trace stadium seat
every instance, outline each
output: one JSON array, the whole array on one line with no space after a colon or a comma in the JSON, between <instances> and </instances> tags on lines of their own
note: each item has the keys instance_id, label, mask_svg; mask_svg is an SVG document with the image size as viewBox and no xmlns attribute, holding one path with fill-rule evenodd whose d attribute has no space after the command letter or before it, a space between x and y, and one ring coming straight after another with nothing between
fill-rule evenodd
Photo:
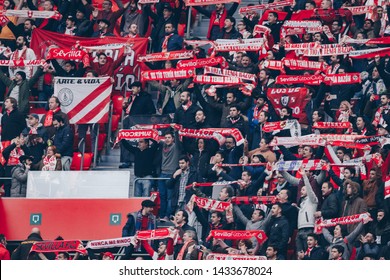
<instances>
[{"instance_id":1,"label":"stadium seat","mask_svg":"<svg viewBox=\"0 0 390 280\"><path fill-rule=\"evenodd\" d=\"M82 157L81 153L73 153L73 157L72 162L70 169L73 170L80 170L81 166L81 161L82 163L81 157ZM83 170L89 170L91 166L93 158L93 153L84 153Z\"/></svg>"},{"instance_id":2,"label":"stadium seat","mask_svg":"<svg viewBox=\"0 0 390 280\"><path fill-rule=\"evenodd\" d=\"M111 124L111 131L114 132L118 129L119 125L119 120L120 122L121 115L114 114L116 115L112 115Z\"/></svg>"},{"instance_id":3,"label":"stadium seat","mask_svg":"<svg viewBox=\"0 0 390 280\"><path fill-rule=\"evenodd\" d=\"M98 140L98 152L102 151L104 147L105 142L107 135L108 134L102 133L100 135L99 133Z\"/></svg>"},{"instance_id":4,"label":"stadium seat","mask_svg":"<svg viewBox=\"0 0 390 280\"><path fill-rule=\"evenodd\" d=\"M114 95L113 97L112 95L113 112L113 114L120 115L122 114L122 108L123 100L124 100L123 96L118 95Z\"/></svg>"}]
</instances>

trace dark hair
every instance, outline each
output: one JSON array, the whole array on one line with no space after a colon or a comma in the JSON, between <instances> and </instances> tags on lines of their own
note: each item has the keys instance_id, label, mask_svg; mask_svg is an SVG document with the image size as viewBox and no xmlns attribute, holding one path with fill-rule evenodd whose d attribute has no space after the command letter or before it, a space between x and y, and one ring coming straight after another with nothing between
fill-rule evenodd
<instances>
[{"instance_id":1,"label":"dark hair","mask_svg":"<svg viewBox=\"0 0 390 280\"><path fill-rule=\"evenodd\" d=\"M58 255L63 254L66 259L69 259L70 256L68 252L58 252Z\"/></svg>"},{"instance_id":2,"label":"dark hair","mask_svg":"<svg viewBox=\"0 0 390 280\"><path fill-rule=\"evenodd\" d=\"M318 241L318 235L313 233L309 233L307 236L307 237L311 237L315 240Z\"/></svg>"},{"instance_id":3,"label":"dark hair","mask_svg":"<svg viewBox=\"0 0 390 280\"><path fill-rule=\"evenodd\" d=\"M343 238L348 235L347 225L346 227L346 225L338 224L335 226L339 226L341 230L341 235Z\"/></svg>"},{"instance_id":4,"label":"dark hair","mask_svg":"<svg viewBox=\"0 0 390 280\"><path fill-rule=\"evenodd\" d=\"M238 110L236 111L241 111L240 108L240 106L236 104L232 104L234 105L230 105L229 108L230 109L235 108Z\"/></svg>"},{"instance_id":5,"label":"dark hair","mask_svg":"<svg viewBox=\"0 0 390 280\"><path fill-rule=\"evenodd\" d=\"M229 138L233 139L233 140L236 145L236 141L234 137L230 135L229 135L225 137L225 139Z\"/></svg>"},{"instance_id":6,"label":"dark hair","mask_svg":"<svg viewBox=\"0 0 390 280\"><path fill-rule=\"evenodd\" d=\"M256 209L252 212L259 211L259 215L263 217L265 217L265 212L261 209Z\"/></svg>"},{"instance_id":7,"label":"dark hair","mask_svg":"<svg viewBox=\"0 0 390 280\"><path fill-rule=\"evenodd\" d=\"M333 184L329 181L325 181L327 182L323 182L327 184L328 188L331 188L333 191L334 188Z\"/></svg>"},{"instance_id":8,"label":"dark hair","mask_svg":"<svg viewBox=\"0 0 390 280\"><path fill-rule=\"evenodd\" d=\"M174 137L174 132L173 132L170 130L166 131L164 134L164 136L169 135L172 135L170 136Z\"/></svg>"},{"instance_id":9,"label":"dark hair","mask_svg":"<svg viewBox=\"0 0 390 280\"><path fill-rule=\"evenodd\" d=\"M9 9L13 10L15 8L15 4L14 0L8 0L9 4L10 2Z\"/></svg>"},{"instance_id":10,"label":"dark hair","mask_svg":"<svg viewBox=\"0 0 390 280\"><path fill-rule=\"evenodd\" d=\"M215 212L211 212L211 214L216 214L219 219L220 217L221 221L223 218L223 216L222 212L213 211Z\"/></svg>"},{"instance_id":11,"label":"dark hair","mask_svg":"<svg viewBox=\"0 0 390 280\"><path fill-rule=\"evenodd\" d=\"M249 176L250 176L251 178L252 174L250 171L246 170L245 170L241 172L243 173L247 173L248 175Z\"/></svg>"},{"instance_id":12,"label":"dark hair","mask_svg":"<svg viewBox=\"0 0 390 280\"><path fill-rule=\"evenodd\" d=\"M236 19L232 16L228 16L224 19L226 20L226 19L231 21L233 24L234 27L236 23Z\"/></svg>"},{"instance_id":13,"label":"dark hair","mask_svg":"<svg viewBox=\"0 0 390 280\"><path fill-rule=\"evenodd\" d=\"M269 14L273 14L276 18L277 20L278 18L278 13L276 12L269 12Z\"/></svg>"},{"instance_id":14,"label":"dark hair","mask_svg":"<svg viewBox=\"0 0 390 280\"><path fill-rule=\"evenodd\" d=\"M98 77L98 76L97 72L91 69L89 71L88 69L85 73L85 74L92 73L92 74L94 77Z\"/></svg>"},{"instance_id":15,"label":"dark hair","mask_svg":"<svg viewBox=\"0 0 390 280\"><path fill-rule=\"evenodd\" d=\"M54 115L53 118L53 120L55 120L60 123L65 123L64 118L60 115Z\"/></svg>"},{"instance_id":16,"label":"dark hair","mask_svg":"<svg viewBox=\"0 0 390 280\"><path fill-rule=\"evenodd\" d=\"M253 155L253 157L257 157L261 163L266 163L267 161L264 156L260 154L255 154L257 155Z\"/></svg>"},{"instance_id":17,"label":"dark hair","mask_svg":"<svg viewBox=\"0 0 390 280\"><path fill-rule=\"evenodd\" d=\"M13 109L16 109L18 105L18 103L16 99L12 97L8 97L3 101L9 100L11 103L13 107Z\"/></svg>"},{"instance_id":18,"label":"dark hair","mask_svg":"<svg viewBox=\"0 0 390 280\"><path fill-rule=\"evenodd\" d=\"M31 25L35 25L35 21L32 19L26 19L25 22L29 21Z\"/></svg>"},{"instance_id":19,"label":"dark hair","mask_svg":"<svg viewBox=\"0 0 390 280\"><path fill-rule=\"evenodd\" d=\"M343 152L343 154L346 154L347 153L347 149L345 147L341 146L339 147L338 147L336 151L340 151L339 150Z\"/></svg>"},{"instance_id":20,"label":"dark hair","mask_svg":"<svg viewBox=\"0 0 390 280\"><path fill-rule=\"evenodd\" d=\"M189 216L187 212L184 210L179 210L175 213L182 212L183 218L185 218L186 223L188 223Z\"/></svg>"},{"instance_id":21,"label":"dark hair","mask_svg":"<svg viewBox=\"0 0 390 280\"><path fill-rule=\"evenodd\" d=\"M336 22L337 23L339 27L342 27L343 24L341 20L334 20L333 19L332 24Z\"/></svg>"},{"instance_id":22,"label":"dark hair","mask_svg":"<svg viewBox=\"0 0 390 280\"><path fill-rule=\"evenodd\" d=\"M286 109L289 116L292 116L292 109L290 107L284 106L280 108L282 109L280 110Z\"/></svg>"},{"instance_id":23,"label":"dark hair","mask_svg":"<svg viewBox=\"0 0 390 280\"><path fill-rule=\"evenodd\" d=\"M313 111L313 112L317 111L318 113L319 118L323 120L325 118L325 114L323 110L319 109Z\"/></svg>"},{"instance_id":24,"label":"dark hair","mask_svg":"<svg viewBox=\"0 0 390 280\"><path fill-rule=\"evenodd\" d=\"M343 254L344 252L344 247L340 245L335 245L331 248L334 249L336 249L338 252L339 253Z\"/></svg>"},{"instance_id":25,"label":"dark hair","mask_svg":"<svg viewBox=\"0 0 390 280\"><path fill-rule=\"evenodd\" d=\"M214 154L216 155L217 154L221 155L221 158L224 159L224 155L222 151L218 151Z\"/></svg>"},{"instance_id":26,"label":"dark hair","mask_svg":"<svg viewBox=\"0 0 390 280\"><path fill-rule=\"evenodd\" d=\"M267 248L271 247L274 251L278 252L279 251L279 247L277 245L273 244L269 244L267 247Z\"/></svg>"},{"instance_id":27,"label":"dark hair","mask_svg":"<svg viewBox=\"0 0 390 280\"><path fill-rule=\"evenodd\" d=\"M229 197L233 197L234 193L234 189L230 186L226 186L224 187L220 190L225 189Z\"/></svg>"},{"instance_id":28,"label":"dark hair","mask_svg":"<svg viewBox=\"0 0 390 280\"><path fill-rule=\"evenodd\" d=\"M0 242L6 241L5 240L5 235L4 234L0 234Z\"/></svg>"},{"instance_id":29,"label":"dark hair","mask_svg":"<svg viewBox=\"0 0 390 280\"><path fill-rule=\"evenodd\" d=\"M353 176L357 175L356 174L356 169L353 167L345 167L345 169L350 171Z\"/></svg>"},{"instance_id":30,"label":"dark hair","mask_svg":"<svg viewBox=\"0 0 390 280\"><path fill-rule=\"evenodd\" d=\"M184 155L183 155L179 157L179 161L182 161L183 160L188 163L189 161L190 163L190 160L188 156Z\"/></svg>"},{"instance_id":31,"label":"dark hair","mask_svg":"<svg viewBox=\"0 0 390 280\"><path fill-rule=\"evenodd\" d=\"M66 64L70 64L71 67L76 67L76 63L74 61L68 60L66 62L65 60L64 66Z\"/></svg>"}]
</instances>

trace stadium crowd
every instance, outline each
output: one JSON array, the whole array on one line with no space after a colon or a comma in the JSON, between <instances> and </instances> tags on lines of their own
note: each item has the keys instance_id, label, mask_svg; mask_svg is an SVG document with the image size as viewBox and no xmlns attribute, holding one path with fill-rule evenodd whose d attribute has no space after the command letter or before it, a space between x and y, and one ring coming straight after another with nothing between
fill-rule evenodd
<instances>
[{"instance_id":1,"label":"stadium crowd","mask_svg":"<svg viewBox=\"0 0 390 280\"><path fill-rule=\"evenodd\" d=\"M240 1L202 0L203 6L195 5L193 0L127 1L116 0L116 11L111 0L104 0L100 9L87 0L31 1L4 0L1 14L0 53L0 94L4 99L1 123L1 168L3 177L12 177L12 181L4 180L4 196L26 197L28 170L69 170L72 162L75 135L83 139L89 129L94 142L94 132L88 124L70 125L68 115L61 111L61 101L53 93L52 77L111 77L127 55L114 60L101 51L88 63L78 61L50 58L35 66L9 66L5 61L33 61L39 56L28 46L36 29L83 37L106 38L117 36L130 39L149 38L149 52L141 62L141 77L130 84L131 93L123 102L123 130L137 129L142 132L159 131L159 137L121 137L119 132L122 168L134 167L136 197L149 197L153 191L158 191L158 199L144 200L140 210L129 215L118 242L126 239L124 259L133 259L137 253L148 253L152 259L262 259L336 260L357 259L390 259L390 45L389 4L387 0L370 0L274 1L259 7L253 5L243 6ZM35 228L12 254L12 259L70 259L68 252L46 253L37 244L44 241L39 230ZM115 259L107 249L111 246L93 245L92 240L85 248L80 244L69 251L77 251L73 259L94 258L93 250L103 250L100 259ZM186 33L188 23L191 32L200 14L210 19L207 33L191 38ZM30 112L29 100L49 101L43 117ZM0 235L0 257L7 259L6 236ZM33 17L37 8L51 16ZM150 122L136 123L137 116L148 117ZM157 102L152 99L151 90L158 91ZM92 51L76 44L75 50ZM167 179L154 183L155 177ZM159 231L157 223L164 227ZM187 21L190 12L192 20Z\"/></svg>"}]
</instances>

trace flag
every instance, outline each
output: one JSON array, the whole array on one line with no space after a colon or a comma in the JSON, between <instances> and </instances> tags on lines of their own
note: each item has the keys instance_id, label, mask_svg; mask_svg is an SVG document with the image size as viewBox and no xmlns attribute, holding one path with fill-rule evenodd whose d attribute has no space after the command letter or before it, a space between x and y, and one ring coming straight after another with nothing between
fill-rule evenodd
<instances>
[{"instance_id":1,"label":"flag","mask_svg":"<svg viewBox=\"0 0 390 280\"><path fill-rule=\"evenodd\" d=\"M110 77L89 78L72 78L56 77L54 80L54 95L60 100L61 106L61 110L68 115L70 124L106 123L108 122L108 116L110 100L110 96L112 89L112 85Z\"/></svg>"}]
</instances>

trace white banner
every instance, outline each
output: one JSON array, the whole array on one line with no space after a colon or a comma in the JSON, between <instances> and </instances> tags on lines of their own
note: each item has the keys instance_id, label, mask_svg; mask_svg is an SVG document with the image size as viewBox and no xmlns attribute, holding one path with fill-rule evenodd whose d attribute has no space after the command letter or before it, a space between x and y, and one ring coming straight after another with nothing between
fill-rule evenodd
<instances>
[{"instance_id":1,"label":"white banner","mask_svg":"<svg viewBox=\"0 0 390 280\"><path fill-rule=\"evenodd\" d=\"M108 123L108 114L109 110L110 96L112 89L112 85L110 77L89 78L72 78L56 77L54 80L54 96L58 97L61 103L61 110L68 114L70 124L104 123Z\"/></svg>"}]
</instances>

